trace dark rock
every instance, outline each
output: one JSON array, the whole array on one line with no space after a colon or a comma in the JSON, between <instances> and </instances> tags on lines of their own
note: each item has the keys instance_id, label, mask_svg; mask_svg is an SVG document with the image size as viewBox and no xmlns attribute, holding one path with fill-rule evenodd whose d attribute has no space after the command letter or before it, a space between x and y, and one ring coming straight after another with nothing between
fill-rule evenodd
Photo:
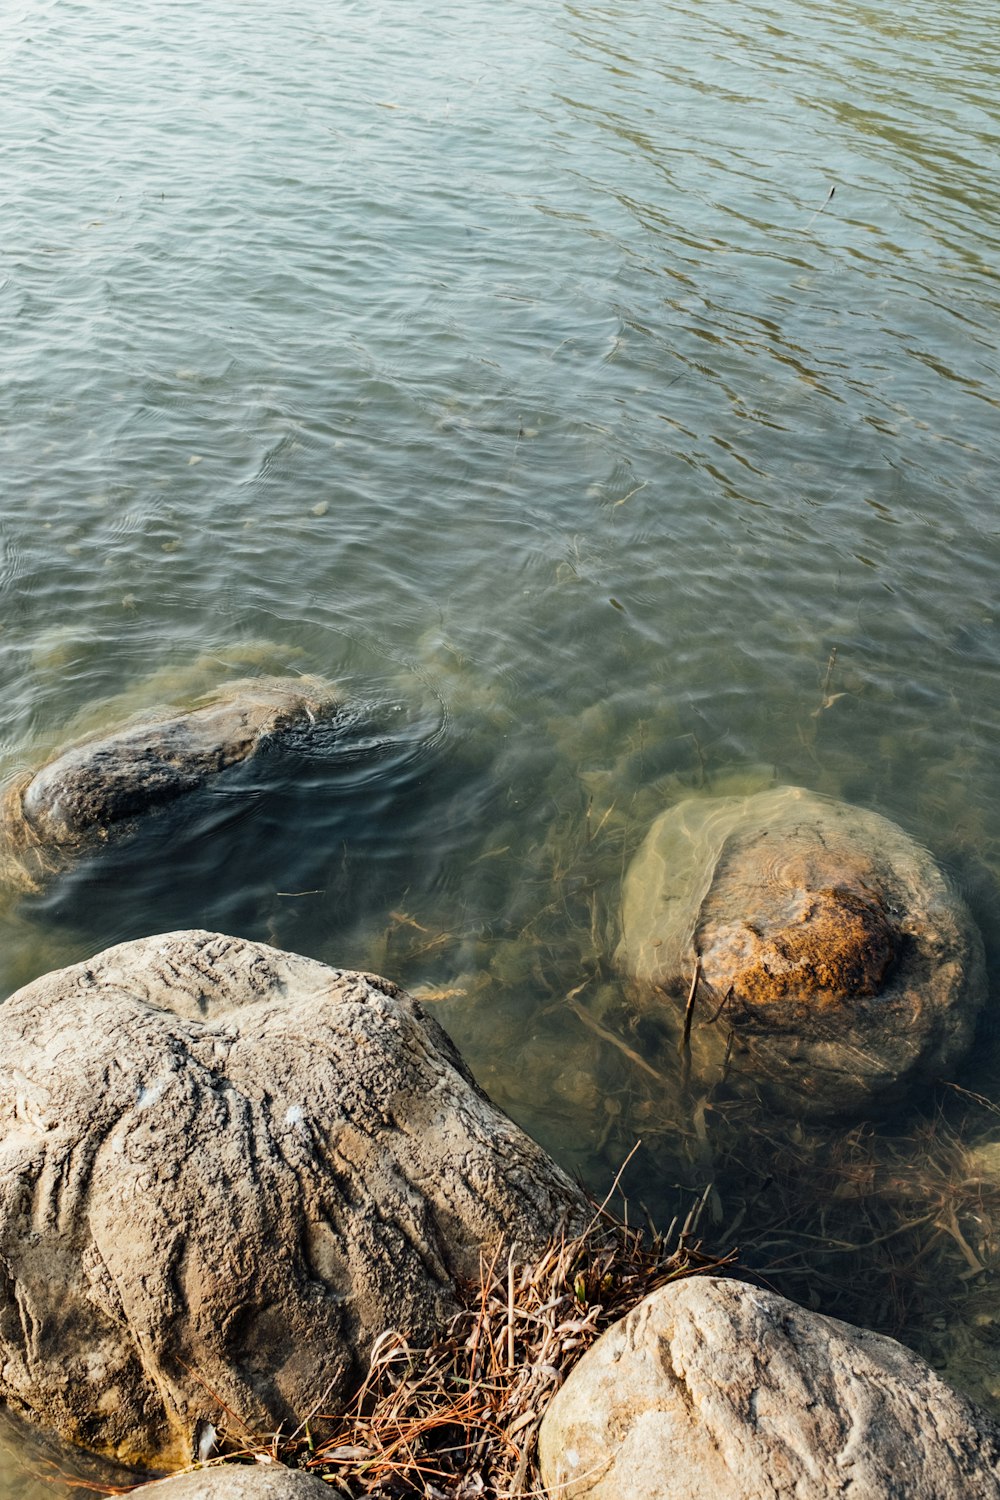
<instances>
[{"instance_id":1,"label":"dark rock","mask_svg":"<svg viewBox=\"0 0 1000 1500\"><path fill-rule=\"evenodd\" d=\"M336 714L341 702L335 689L316 678L254 678L231 683L191 710L147 714L116 731L70 746L38 771L8 789L3 810L4 833L11 850L32 885L77 856L131 827L139 818L204 785L212 777L256 755L263 746L294 737Z\"/></svg>"}]
</instances>

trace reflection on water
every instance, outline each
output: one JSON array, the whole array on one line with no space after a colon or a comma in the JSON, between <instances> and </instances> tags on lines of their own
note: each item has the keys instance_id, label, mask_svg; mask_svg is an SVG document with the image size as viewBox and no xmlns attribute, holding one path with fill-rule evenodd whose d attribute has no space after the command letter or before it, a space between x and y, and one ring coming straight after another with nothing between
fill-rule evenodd
<instances>
[{"instance_id":1,"label":"reflection on water","mask_svg":"<svg viewBox=\"0 0 1000 1500\"><path fill-rule=\"evenodd\" d=\"M253 17L227 0L199 6L19 0L0 19L0 119L9 167L0 294L6 329L0 530L0 766L9 780L81 733L156 703L183 702L240 675L314 673L337 681L362 709L353 745L237 777L31 900L2 903L3 989L118 940L164 926L217 925L339 963L379 968L428 995L489 1090L588 1182L603 1188L641 1135L626 1181L634 1201L667 1219L712 1177L711 1234L735 1238L781 1289L913 1340L979 1395L1000 1399L993 1317L997 1025L989 1013L974 1060L951 1088L884 1130L803 1131L715 1099L685 1099L672 1051L631 1014L612 967L622 871L653 817L677 797L793 783L875 808L932 849L973 905L997 980L1000 774L997 764L998 203L993 168L998 140L993 8L906 0L891 13L850 0L560 4L399 14L303 1Z\"/></svg>"}]
</instances>

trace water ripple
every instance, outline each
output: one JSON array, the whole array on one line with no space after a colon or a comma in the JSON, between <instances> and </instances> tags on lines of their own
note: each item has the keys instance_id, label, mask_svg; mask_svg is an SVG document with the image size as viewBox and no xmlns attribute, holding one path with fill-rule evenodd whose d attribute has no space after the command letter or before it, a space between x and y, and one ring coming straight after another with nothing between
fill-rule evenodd
<instances>
[{"instance_id":1,"label":"water ripple","mask_svg":"<svg viewBox=\"0 0 1000 1500\"><path fill-rule=\"evenodd\" d=\"M0 125L5 147L5 229L0 278L5 324L0 663L11 765L45 753L80 715L239 671L303 670L344 680L359 700L403 704L399 743L341 828L372 856L341 912L343 847L329 854L329 891L278 928L307 950L374 961L400 897L453 903L464 964L532 902L545 909L549 845L595 798L600 776L647 814L660 789L756 767L899 815L920 839L1000 870L998 638L1000 425L996 67L993 6L905 0L888 10L860 0L640 0L380 9L294 0L279 11L217 0L166 8L152 0L18 0L0 16ZM262 859L253 890L220 898L220 913L258 933L274 917ZM100 878L74 908L91 938L120 935ZM256 802L232 833L234 847L274 823ZM156 894L143 885L134 920L157 920ZM540 1004L537 966L522 1003Z\"/></svg>"}]
</instances>

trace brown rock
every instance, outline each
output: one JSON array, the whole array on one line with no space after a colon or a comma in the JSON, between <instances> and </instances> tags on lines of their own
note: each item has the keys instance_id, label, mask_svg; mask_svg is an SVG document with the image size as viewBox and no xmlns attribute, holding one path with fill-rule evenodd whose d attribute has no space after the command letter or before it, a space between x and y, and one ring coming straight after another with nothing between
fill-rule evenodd
<instances>
[{"instance_id":1,"label":"brown rock","mask_svg":"<svg viewBox=\"0 0 1000 1500\"><path fill-rule=\"evenodd\" d=\"M886 1109L917 1083L945 1075L967 1049L986 992L982 942L965 907L927 852L881 816L792 787L745 797L691 800L671 808L655 823L626 875L619 962L635 982L639 1003L682 1024L683 1006L697 962L702 977L693 1015L691 1055L698 1078L709 1085L721 1075L731 1033L733 1078L784 1109L811 1115L859 1114Z\"/></svg>"},{"instance_id":2,"label":"brown rock","mask_svg":"<svg viewBox=\"0 0 1000 1500\"><path fill-rule=\"evenodd\" d=\"M972 1403L944 1384L922 1360L892 1340L804 1310L774 1294L725 1279L696 1277L663 1287L607 1332L583 1357L554 1398L540 1428L539 1450L543 1482L558 1500L822 1500L841 1494L863 1500L996 1500L1000 1495L1000 1428Z\"/></svg>"},{"instance_id":3,"label":"brown rock","mask_svg":"<svg viewBox=\"0 0 1000 1500\"><path fill-rule=\"evenodd\" d=\"M119 945L89 961L46 976L16 993L0 1010L0 1398L70 1440L127 1465L170 1468L190 1462L200 1424L234 1425L225 1408L253 1431L291 1430L318 1408L344 1400L379 1334L389 1327L422 1336L440 1328L456 1308L455 1283L478 1275L480 1254L506 1241L536 1252L563 1220L584 1216L583 1198L559 1168L478 1090L441 1027L395 985L374 976L345 972L259 944L202 932L185 932Z\"/></svg>"}]
</instances>

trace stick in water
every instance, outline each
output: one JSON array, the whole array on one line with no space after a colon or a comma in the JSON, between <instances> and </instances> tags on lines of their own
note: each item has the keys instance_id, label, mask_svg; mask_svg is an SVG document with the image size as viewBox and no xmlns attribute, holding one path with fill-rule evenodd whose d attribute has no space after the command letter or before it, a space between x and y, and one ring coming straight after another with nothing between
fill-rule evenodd
<instances>
[{"instance_id":1,"label":"stick in water","mask_svg":"<svg viewBox=\"0 0 1000 1500\"><path fill-rule=\"evenodd\" d=\"M830 189L824 203L814 213L804 228L808 229L820 213L823 212L832 200L835 193L835 186Z\"/></svg>"},{"instance_id":2,"label":"stick in water","mask_svg":"<svg viewBox=\"0 0 1000 1500\"><path fill-rule=\"evenodd\" d=\"M690 1050L690 1037L695 1001L701 976L701 957L697 956L685 1009L683 1033L679 1049L682 1055L689 1054Z\"/></svg>"}]
</instances>

